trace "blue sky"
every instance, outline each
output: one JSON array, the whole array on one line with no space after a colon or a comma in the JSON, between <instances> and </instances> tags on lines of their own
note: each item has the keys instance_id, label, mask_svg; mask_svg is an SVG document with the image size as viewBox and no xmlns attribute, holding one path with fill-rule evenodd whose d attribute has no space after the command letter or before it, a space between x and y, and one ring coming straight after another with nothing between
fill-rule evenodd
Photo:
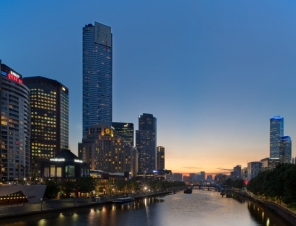
<instances>
[{"instance_id":1,"label":"blue sky","mask_svg":"<svg viewBox=\"0 0 296 226\"><path fill-rule=\"evenodd\" d=\"M151 1L67 1L14 0L1 2L0 13L1 17L0 60L25 76L42 76L58 80L70 89L70 149L77 154L77 143L81 141L82 127L82 27L95 21L111 26L113 35L113 121L132 122L138 127L138 115L151 112L158 120L158 145L166 147L166 167L174 172L218 172L217 168L231 168L237 164L246 165L248 161L258 160L269 156L269 118L279 114L285 118L285 134L290 135L292 139L296 138L296 88L295 78L296 66L295 62L296 54L296 2L292 1Z\"/></svg>"}]
</instances>

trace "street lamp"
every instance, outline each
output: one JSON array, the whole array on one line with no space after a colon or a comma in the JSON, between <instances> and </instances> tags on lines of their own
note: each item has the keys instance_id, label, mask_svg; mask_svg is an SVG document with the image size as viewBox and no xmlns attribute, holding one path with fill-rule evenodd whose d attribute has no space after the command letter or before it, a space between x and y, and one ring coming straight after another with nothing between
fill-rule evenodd
<instances>
[{"instance_id":1,"label":"street lamp","mask_svg":"<svg viewBox=\"0 0 296 226\"><path fill-rule=\"evenodd\" d=\"M42 211L43 198L40 198L41 210Z\"/></svg>"}]
</instances>

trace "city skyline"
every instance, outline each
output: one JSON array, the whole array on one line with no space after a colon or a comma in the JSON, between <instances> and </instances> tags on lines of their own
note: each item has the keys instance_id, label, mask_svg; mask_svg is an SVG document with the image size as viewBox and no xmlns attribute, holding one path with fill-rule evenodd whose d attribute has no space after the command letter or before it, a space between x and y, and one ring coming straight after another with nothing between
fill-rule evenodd
<instances>
[{"instance_id":1,"label":"city skyline","mask_svg":"<svg viewBox=\"0 0 296 226\"><path fill-rule=\"evenodd\" d=\"M138 128L137 116L145 112L155 115L158 122L157 145L166 147L166 168L174 172L187 173L205 171L209 173L227 172L222 169L229 169L238 164L244 167L251 161L258 161L269 156L269 119L277 114L283 116L286 122L285 131L293 140L296 136L295 95L295 39L296 3L256 2L258 1L238 2L234 1L224 2L190 1L186 4L158 2L141 3L137 2L98 3L94 0L79 4L68 1L53 1L49 3L34 1L27 2L2 2L0 24L3 31L0 46L0 59L25 77L40 76L56 80L69 88L69 102L70 149L77 155L77 145L82 139L82 41L81 28L87 24L97 22L108 25L112 28L114 50L113 55L113 122L134 122L134 127ZM296 157L293 149L291 157Z\"/></svg>"}]
</instances>

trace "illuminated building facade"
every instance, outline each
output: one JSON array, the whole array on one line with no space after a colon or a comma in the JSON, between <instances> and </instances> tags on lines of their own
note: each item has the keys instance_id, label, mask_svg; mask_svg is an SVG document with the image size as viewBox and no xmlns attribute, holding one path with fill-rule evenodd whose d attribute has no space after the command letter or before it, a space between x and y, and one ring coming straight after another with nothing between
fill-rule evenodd
<instances>
[{"instance_id":1,"label":"illuminated building facade","mask_svg":"<svg viewBox=\"0 0 296 226\"><path fill-rule=\"evenodd\" d=\"M129 145L134 146L134 124L132 123L113 122L112 122L112 126L115 130L117 134L118 135L122 137Z\"/></svg>"},{"instance_id":2,"label":"illuminated building facade","mask_svg":"<svg viewBox=\"0 0 296 226\"><path fill-rule=\"evenodd\" d=\"M52 158L63 149L68 149L69 143L69 108L68 89L58 81L38 76L36 77L28 77L24 78L24 83L30 90L31 120L31 140L30 144L31 148L31 177L40 177L41 169L41 162L46 159Z\"/></svg>"},{"instance_id":3,"label":"illuminated building facade","mask_svg":"<svg viewBox=\"0 0 296 226\"><path fill-rule=\"evenodd\" d=\"M136 131L136 146L139 153L139 172L146 172L155 170L157 166L157 156L156 152L157 136L157 119L151 114L144 113L144 114L139 116L139 130Z\"/></svg>"},{"instance_id":4,"label":"illuminated building facade","mask_svg":"<svg viewBox=\"0 0 296 226\"><path fill-rule=\"evenodd\" d=\"M291 136L282 136L280 142L280 154L279 158L281 163L291 163L292 153L292 141L290 137Z\"/></svg>"},{"instance_id":5,"label":"illuminated building facade","mask_svg":"<svg viewBox=\"0 0 296 226\"><path fill-rule=\"evenodd\" d=\"M157 149L157 168L158 170L162 170L165 169L165 148L162 146L158 146Z\"/></svg>"},{"instance_id":6,"label":"illuminated building facade","mask_svg":"<svg viewBox=\"0 0 296 226\"><path fill-rule=\"evenodd\" d=\"M30 168L30 148L29 144L30 140L30 113L29 90L23 83L23 79L21 75L0 61L0 70L1 74L0 78L1 112L1 124L0 128L1 136L1 142L0 177L0 181L10 181L23 180L29 178Z\"/></svg>"},{"instance_id":7,"label":"illuminated building facade","mask_svg":"<svg viewBox=\"0 0 296 226\"><path fill-rule=\"evenodd\" d=\"M67 149L63 149L65 150L62 150L54 157L42 162L41 173L41 177L46 178L53 178L62 180L63 179L72 179L82 177L86 177L90 175L89 166L89 164L85 163L69 150Z\"/></svg>"},{"instance_id":8,"label":"illuminated building facade","mask_svg":"<svg viewBox=\"0 0 296 226\"><path fill-rule=\"evenodd\" d=\"M272 118L270 118L270 158L279 158L280 150L280 140L284 133L284 118L280 116L276 116Z\"/></svg>"},{"instance_id":9,"label":"illuminated building facade","mask_svg":"<svg viewBox=\"0 0 296 226\"><path fill-rule=\"evenodd\" d=\"M111 126L112 122L112 37L111 28L105 25L95 22L96 23L86 25L83 29L83 137L86 133L87 129L96 124L101 123Z\"/></svg>"},{"instance_id":10,"label":"illuminated building facade","mask_svg":"<svg viewBox=\"0 0 296 226\"><path fill-rule=\"evenodd\" d=\"M120 172L131 172L131 150L130 146L121 137L117 135L115 131L111 126L103 124L96 124L89 128L86 135L83 139L81 144L79 144L79 156L82 160L90 165L90 170L101 170L105 172L113 173Z\"/></svg>"}]
</instances>

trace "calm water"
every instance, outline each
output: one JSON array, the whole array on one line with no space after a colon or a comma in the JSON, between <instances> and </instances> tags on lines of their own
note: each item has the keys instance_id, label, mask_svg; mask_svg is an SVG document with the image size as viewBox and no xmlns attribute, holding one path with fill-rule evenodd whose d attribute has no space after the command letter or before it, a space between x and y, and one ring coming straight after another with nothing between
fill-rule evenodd
<instances>
[{"instance_id":1,"label":"calm water","mask_svg":"<svg viewBox=\"0 0 296 226\"><path fill-rule=\"evenodd\" d=\"M70 226L74 225L81 226L131 226L129 225L138 226L181 226L195 226L199 225L204 226L256 226L260 225L269 226L291 226L283 221L272 213L256 205L251 202L229 198L223 198L216 192L194 190L192 194L187 194L179 193L159 198L148 198L131 203L120 205L116 204L87 208L81 208L72 210L22 217L4 220L0 220L0 226L7 226Z\"/></svg>"}]
</instances>

